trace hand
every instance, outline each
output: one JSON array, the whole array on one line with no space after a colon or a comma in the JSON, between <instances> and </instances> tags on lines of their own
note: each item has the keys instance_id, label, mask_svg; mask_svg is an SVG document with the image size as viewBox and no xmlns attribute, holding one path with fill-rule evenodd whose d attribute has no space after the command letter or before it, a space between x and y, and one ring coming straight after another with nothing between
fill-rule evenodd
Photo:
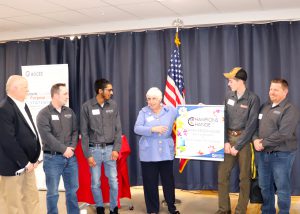
<instances>
[{"instance_id":1,"label":"hand","mask_svg":"<svg viewBox=\"0 0 300 214\"><path fill-rule=\"evenodd\" d=\"M113 160L117 160L119 156L119 153L116 151L112 151L111 158Z\"/></svg>"},{"instance_id":2,"label":"hand","mask_svg":"<svg viewBox=\"0 0 300 214\"><path fill-rule=\"evenodd\" d=\"M25 167L27 172L29 172L33 171L35 167L33 166L35 165L30 162L28 162L28 163Z\"/></svg>"},{"instance_id":3,"label":"hand","mask_svg":"<svg viewBox=\"0 0 300 214\"><path fill-rule=\"evenodd\" d=\"M32 167L37 168L40 162L38 161L32 165L34 166Z\"/></svg>"},{"instance_id":4,"label":"hand","mask_svg":"<svg viewBox=\"0 0 300 214\"><path fill-rule=\"evenodd\" d=\"M95 167L96 166L96 162L92 156L88 158L88 163L90 167Z\"/></svg>"},{"instance_id":5,"label":"hand","mask_svg":"<svg viewBox=\"0 0 300 214\"><path fill-rule=\"evenodd\" d=\"M72 147L67 147L67 148L64 153L63 156L67 158L69 158L73 156L74 154L74 148Z\"/></svg>"},{"instance_id":6,"label":"hand","mask_svg":"<svg viewBox=\"0 0 300 214\"><path fill-rule=\"evenodd\" d=\"M226 154L230 154L231 146L229 142L226 142L224 145L224 153Z\"/></svg>"},{"instance_id":7,"label":"hand","mask_svg":"<svg viewBox=\"0 0 300 214\"><path fill-rule=\"evenodd\" d=\"M262 139L256 139L256 141L255 139L253 143L256 151L262 151L264 148L262 144Z\"/></svg>"},{"instance_id":8,"label":"hand","mask_svg":"<svg viewBox=\"0 0 300 214\"><path fill-rule=\"evenodd\" d=\"M232 146L230 152L232 156L236 156L237 155L239 151L235 149L234 145L233 148Z\"/></svg>"},{"instance_id":9,"label":"hand","mask_svg":"<svg viewBox=\"0 0 300 214\"><path fill-rule=\"evenodd\" d=\"M162 134L166 132L167 132L168 128L167 126L155 126L151 128L151 129L152 132L156 132L160 134Z\"/></svg>"}]
</instances>

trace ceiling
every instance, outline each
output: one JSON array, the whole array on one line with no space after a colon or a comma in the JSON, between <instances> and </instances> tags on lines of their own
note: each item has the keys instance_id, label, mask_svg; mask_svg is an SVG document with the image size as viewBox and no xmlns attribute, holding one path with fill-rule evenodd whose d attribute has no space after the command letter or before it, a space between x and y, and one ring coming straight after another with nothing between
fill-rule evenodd
<instances>
[{"instance_id":1,"label":"ceiling","mask_svg":"<svg viewBox=\"0 0 300 214\"><path fill-rule=\"evenodd\" d=\"M179 17L184 23L183 27L199 25L207 25L227 23L239 23L263 21L284 20L296 20L300 19L300 0L0 0L0 41L68 35L75 34L75 35L91 33L111 32L129 30L137 30L153 28L157 28L172 27L172 21Z\"/></svg>"}]
</instances>

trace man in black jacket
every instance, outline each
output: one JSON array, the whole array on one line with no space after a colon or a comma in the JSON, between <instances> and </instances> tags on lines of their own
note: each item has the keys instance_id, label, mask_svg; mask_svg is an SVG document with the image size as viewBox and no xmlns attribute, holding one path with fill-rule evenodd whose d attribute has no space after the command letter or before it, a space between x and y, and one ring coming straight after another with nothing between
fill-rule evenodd
<instances>
[{"instance_id":1,"label":"man in black jacket","mask_svg":"<svg viewBox=\"0 0 300 214\"><path fill-rule=\"evenodd\" d=\"M0 195L4 200L4 205L0 206L6 206L7 213L15 214L16 213L30 213L39 214L40 213L38 190L37 192L34 170L37 166L41 148L39 143L38 134L34 124L28 107L24 101L28 92L28 82L24 77L17 75L13 75L9 77L6 86L7 98L0 103L0 128L1 132L0 143ZM24 168L26 172L20 175L16 175L16 171Z\"/></svg>"}]
</instances>

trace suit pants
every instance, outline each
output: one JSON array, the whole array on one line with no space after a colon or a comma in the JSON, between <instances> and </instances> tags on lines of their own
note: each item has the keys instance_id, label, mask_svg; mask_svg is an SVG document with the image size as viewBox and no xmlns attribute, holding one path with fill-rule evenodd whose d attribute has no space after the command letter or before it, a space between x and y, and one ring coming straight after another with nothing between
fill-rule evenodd
<instances>
[{"instance_id":1,"label":"suit pants","mask_svg":"<svg viewBox=\"0 0 300 214\"><path fill-rule=\"evenodd\" d=\"M249 199L250 189L251 157L251 153L250 144L248 143L238 152L237 156L233 156L229 154L225 154L224 161L219 163L218 176L218 189L219 207L219 211L226 212L231 210L230 199L229 195L230 189L230 177L232 169L237 162L239 166L239 185L240 189L238 203L234 213L239 214L246 214L247 207ZM235 145L239 137L230 136L229 141L232 147Z\"/></svg>"},{"instance_id":2,"label":"suit pants","mask_svg":"<svg viewBox=\"0 0 300 214\"><path fill-rule=\"evenodd\" d=\"M34 171L32 171L19 176L0 176L0 197L1 213L18 214L40 214L41 212L39 204L39 194L36 185L36 180ZM6 212L1 212L3 208Z\"/></svg>"}]
</instances>

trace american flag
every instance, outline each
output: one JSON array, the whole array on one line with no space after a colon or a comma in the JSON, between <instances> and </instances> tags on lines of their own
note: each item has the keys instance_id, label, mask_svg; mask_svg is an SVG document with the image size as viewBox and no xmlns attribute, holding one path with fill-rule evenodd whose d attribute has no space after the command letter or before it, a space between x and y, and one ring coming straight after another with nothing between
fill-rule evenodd
<instances>
[{"instance_id":1,"label":"american flag","mask_svg":"<svg viewBox=\"0 0 300 214\"><path fill-rule=\"evenodd\" d=\"M178 105L184 105L185 103L185 95L184 80L182 70L182 68L179 49L180 41L178 36L178 32L176 32L175 39L175 47L172 54L171 53L170 65L168 71L167 79L166 84L164 96L164 104L176 107ZM179 172L181 173L184 169L184 168L188 161L187 159L180 159L179 166ZM176 127L174 123L173 130L173 137L175 143L176 135Z\"/></svg>"}]
</instances>

